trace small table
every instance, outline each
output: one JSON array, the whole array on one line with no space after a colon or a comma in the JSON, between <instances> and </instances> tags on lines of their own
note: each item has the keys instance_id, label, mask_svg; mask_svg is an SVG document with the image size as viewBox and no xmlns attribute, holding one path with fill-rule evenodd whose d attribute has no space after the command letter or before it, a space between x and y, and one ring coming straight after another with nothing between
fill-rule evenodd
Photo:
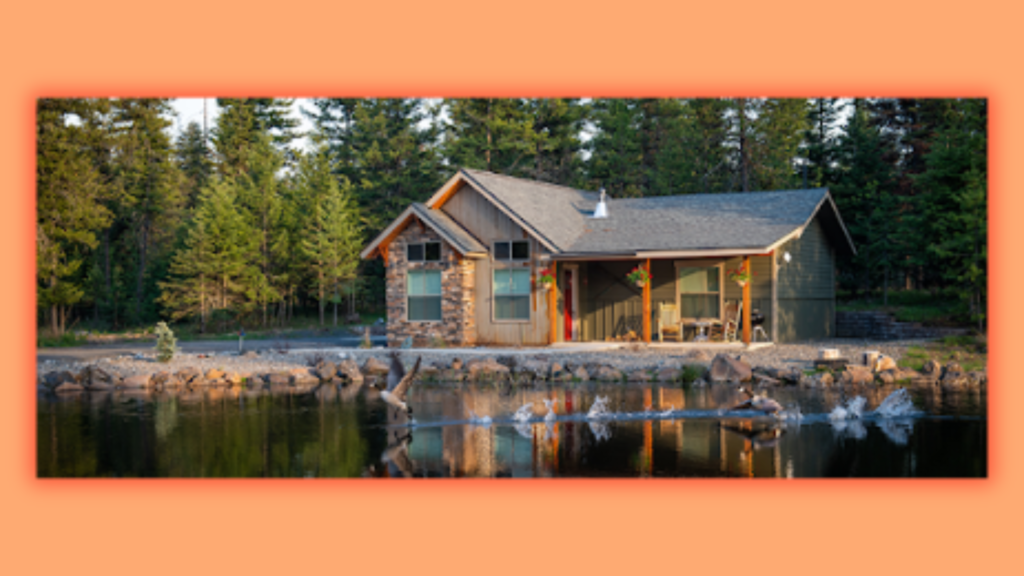
<instances>
[{"instance_id":1,"label":"small table","mask_svg":"<svg viewBox=\"0 0 1024 576\"><path fill-rule=\"evenodd\" d=\"M698 320L691 323L691 326L695 327L699 332L695 336L693 342L701 342L708 341L708 337L706 333L707 328L711 326L713 322L709 321Z\"/></svg>"}]
</instances>

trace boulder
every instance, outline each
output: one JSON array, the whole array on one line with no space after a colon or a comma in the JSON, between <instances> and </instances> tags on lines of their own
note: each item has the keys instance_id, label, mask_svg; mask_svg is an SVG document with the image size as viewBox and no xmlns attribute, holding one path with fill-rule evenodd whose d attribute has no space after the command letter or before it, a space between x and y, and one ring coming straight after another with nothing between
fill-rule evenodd
<instances>
[{"instance_id":1,"label":"boulder","mask_svg":"<svg viewBox=\"0 0 1024 576\"><path fill-rule=\"evenodd\" d=\"M714 357L711 363L708 377L711 382L742 382L749 381L752 376L752 371L750 365L738 358L733 358L724 354L719 354Z\"/></svg>"},{"instance_id":2,"label":"boulder","mask_svg":"<svg viewBox=\"0 0 1024 576\"><path fill-rule=\"evenodd\" d=\"M51 389L56 389L60 384L67 383L78 385L79 383L77 377L72 373L68 371L60 371L48 373L44 379L44 385Z\"/></svg>"},{"instance_id":3,"label":"boulder","mask_svg":"<svg viewBox=\"0 0 1024 576\"><path fill-rule=\"evenodd\" d=\"M922 368L921 372L923 376L938 378L941 373L942 369L941 364L933 359L926 362Z\"/></svg>"},{"instance_id":4,"label":"boulder","mask_svg":"<svg viewBox=\"0 0 1024 576\"><path fill-rule=\"evenodd\" d=\"M590 380L589 374L585 367L579 365L572 373L573 378L579 381L585 382Z\"/></svg>"},{"instance_id":5,"label":"boulder","mask_svg":"<svg viewBox=\"0 0 1024 576\"><path fill-rule=\"evenodd\" d=\"M454 358L452 361L450 368L453 370L457 371L462 369L463 367L463 362L462 360L458 358Z\"/></svg>"},{"instance_id":6,"label":"boulder","mask_svg":"<svg viewBox=\"0 0 1024 576\"><path fill-rule=\"evenodd\" d=\"M563 371L564 369L563 365L559 362L555 362L551 363L550 368L550 375L554 375Z\"/></svg>"},{"instance_id":7,"label":"boulder","mask_svg":"<svg viewBox=\"0 0 1024 576\"><path fill-rule=\"evenodd\" d=\"M201 373L196 367L188 367L178 371L177 376L178 380L185 384L190 384L197 379L201 377Z\"/></svg>"},{"instance_id":8,"label":"boulder","mask_svg":"<svg viewBox=\"0 0 1024 576\"><path fill-rule=\"evenodd\" d=\"M946 370L939 381L942 388L946 389L955 390L967 388L969 384L969 380L966 374L961 371L952 371ZM958 364L956 367L959 368Z\"/></svg>"},{"instance_id":9,"label":"boulder","mask_svg":"<svg viewBox=\"0 0 1024 576\"><path fill-rule=\"evenodd\" d=\"M491 357L484 360L473 360L467 364L469 378L472 380L500 378L509 374L510 371L508 367L499 363Z\"/></svg>"},{"instance_id":10,"label":"boulder","mask_svg":"<svg viewBox=\"0 0 1024 576\"><path fill-rule=\"evenodd\" d=\"M324 361L319 363L316 369L316 374L321 380L328 381L337 374L337 366L335 363L328 361Z\"/></svg>"},{"instance_id":11,"label":"boulder","mask_svg":"<svg viewBox=\"0 0 1024 576\"><path fill-rule=\"evenodd\" d=\"M696 349L690 351L687 355L688 360L692 362L698 362L703 363L708 362L711 358L710 354L706 351L701 349Z\"/></svg>"},{"instance_id":12,"label":"boulder","mask_svg":"<svg viewBox=\"0 0 1024 576\"><path fill-rule=\"evenodd\" d=\"M571 381L573 376L571 372L567 370L562 370L557 372L552 372L550 380L556 382L566 382Z\"/></svg>"},{"instance_id":13,"label":"boulder","mask_svg":"<svg viewBox=\"0 0 1024 576\"><path fill-rule=\"evenodd\" d=\"M972 371L967 373L968 385L973 388L979 388L987 385L987 372L983 370L981 371Z\"/></svg>"},{"instance_id":14,"label":"boulder","mask_svg":"<svg viewBox=\"0 0 1024 576\"><path fill-rule=\"evenodd\" d=\"M672 367L663 367L656 374L656 379L661 382L676 382L681 379L682 374L680 370Z\"/></svg>"},{"instance_id":15,"label":"boulder","mask_svg":"<svg viewBox=\"0 0 1024 576\"><path fill-rule=\"evenodd\" d=\"M531 359L520 363L518 372L521 374L529 374L532 376L531 380L545 380L551 372L550 366L547 362Z\"/></svg>"},{"instance_id":16,"label":"boulder","mask_svg":"<svg viewBox=\"0 0 1024 576\"><path fill-rule=\"evenodd\" d=\"M217 368L213 368L206 372L205 377L208 380L215 380L223 378L226 374L226 372L222 370Z\"/></svg>"},{"instance_id":17,"label":"boulder","mask_svg":"<svg viewBox=\"0 0 1024 576\"><path fill-rule=\"evenodd\" d=\"M80 392L86 389L77 383L72 381L65 381L53 388L53 392L60 394L63 393L69 393Z\"/></svg>"},{"instance_id":18,"label":"boulder","mask_svg":"<svg viewBox=\"0 0 1024 576\"><path fill-rule=\"evenodd\" d=\"M896 369L897 365L896 361L891 357L882 355L878 358L874 364L874 372L883 372Z\"/></svg>"},{"instance_id":19,"label":"boulder","mask_svg":"<svg viewBox=\"0 0 1024 576\"><path fill-rule=\"evenodd\" d=\"M291 379L291 384L297 387L303 387L314 386L320 383L320 378L312 373L309 369L303 368L297 368L290 371Z\"/></svg>"},{"instance_id":20,"label":"boulder","mask_svg":"<svg viewBox=\"0 0 1024 576\"><path fill-rule=\"evenodd\" d=\"M874 380L874 375L868 366L849 365L846 370L841 373L839 382L844 385L860 385L871 384Z\"/></svg>"},{"instance_id":21,"label":"boulder","mask_svg":"<svg viewBox=\"0 0 1024 576\"><path fill-rule=\"evenodd\" d=\"M151 374L139 374L127 377L121 382L121 387L128 389L137 389L150 387L151 381Z\"/></svg>"},{"instance_id":22,"label":"boulder","mask_svg":"<svg viewBox=\"0 0 1024 576\"><path fill-rule=\"evenodd\" d=\"M948 373L963 373L964 371L959 363L952 361L945 365L942 370L943 377Z\"/></svg>"},{"instance_id":23,"label":"boulder","mask_svg":"<svg viewBox=\"0 0 1024 576\"><path fill-rule=\"evenodd\" d=\"M651 376L649 372L645 369L638 369L630 372L627 377L627 381L632 382L647 382L651 381Z\"/></svg>"},{"instance_id":24,"label":"boulder","mask_svg":"<svg viewBox=\"0 0 1024 576\"><path fill-rule=\"evenodd\" d=\"M258 353L254 350L243 352L242 357L247 358L256 358L258 357Z\"/></svg>"},{"instance_id":25,"label":"boulder","mask_svg":"<svg viewBox=\"0 0 1024 576\"><path fill-rule=\"evenodd\" d=\"M609 382L621 382L623 379L623 375L618 369L608 366L599 367L594 376L594 380Z\"/></svg>"},{"instance_id":26,"label":"boulder","mask_svg":"<svg viewBox=\"0 0 1024 576\"><path fill-rule=\"evenodd\" d=\"M883 384L887 385L891 385L895 383L896 379L894 375L895 371L893 370L886 370L888 371L879 372L876 377Z\"/></svg>"},{"instance_id":27,"label":"boulder","mask_svg":"<svg viewBox=\"0 0 1024 576\"><path fill-rule=\"evenodd\" d=\"M347 359L338 365L339 373L345 377L351 384L360 385L364 384L364 377L355 361L351 359Z\"/></svg>"},{"instance_id":28,"label":"boulder","mask_svg":"<svg viewBox=\"0 0 1024 576\"><path fill-rule=\"evenodd\" d=\"M242 384L245 380L245 376L237 372L230 372L225 375L224 379L229 385L234 386L238 386Z\"/></svg>"},{"instance_id":29,"label":"boulder","mask_svg":"<svg viewBox=\"0 0 1024 576\"><path fill-rule=\"evenodd\" d=\"M269 384L273 387L277 387L286 386L291 383L291 374L278 372L270 374L267 380Z\"/></svg>"},{"instance_id":30,"label":"boulder","mask_svg":"<svg viewBox=\"0 0 1024 576\"><path fill-rule=\"evenodd\" d=\"M389 365L374 357L369 357L362 367L362 372L365 376L376 375L386 375L389 371Z\"/></svg>"}]
</instances>

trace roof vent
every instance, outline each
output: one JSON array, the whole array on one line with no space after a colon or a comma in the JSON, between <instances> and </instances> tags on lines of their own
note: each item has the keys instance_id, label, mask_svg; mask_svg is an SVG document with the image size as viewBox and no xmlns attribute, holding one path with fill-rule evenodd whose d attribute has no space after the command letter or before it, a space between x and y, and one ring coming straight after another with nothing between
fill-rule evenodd
<instances>
[{"instance_id":1,"label":"roof vent","mask_svg":"<svg viewBox=\"0 0 1024 576\"><path fill-rule=\"evenodd\" d=\"M600 192L601 194L599 202L596 207L592 217L595 218L607 218L608 215L607 210L606 198L605 189L601 187Z\"/></svg>"}]
</instances>

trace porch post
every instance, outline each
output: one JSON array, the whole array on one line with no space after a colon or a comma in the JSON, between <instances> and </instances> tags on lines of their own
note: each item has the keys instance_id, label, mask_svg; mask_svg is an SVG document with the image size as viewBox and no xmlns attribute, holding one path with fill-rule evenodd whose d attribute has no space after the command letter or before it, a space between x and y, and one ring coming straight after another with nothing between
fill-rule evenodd
<instances>
[{"instance_id":1,"label":"porch post","mask_svg":"<svg viewBox=\"0 0 1024 576\"><path fill-rule=\"evenodd\" d=\"M743 285L742 292L742 339L744 343L749 345L751 341L751 312L750 308L751 304L750 292L752 281L752 274L750 280ZM751 269L750 257L748 255L743 257L743 265L745 270L749 272Z\"/></svg>"},{"instance_id":2,"label":"porch post","mask_svg":"<svg viewBox=\"0 0 1024 576\"><path fill-rule=\"evenodd\" d=\"M553 280L548 292L549 332L549 344L557 343L557 264L555 261L551 261L550 270Z\"/></svg>"},{"instance_id":3,"label":"porch post","mask_svg":"<svg viewBox=\"0 0 1024 576\"><path fill-rule=\"evenodd\" d=\"M649 344L651 341L651 314L650 291L650 285L652 280L650 276L650 259L647 259L644 265L644 269L647 273L648 279L643 288L642 294L643 306L643 336L644 342Z\"/></svg>"}]
</instances>

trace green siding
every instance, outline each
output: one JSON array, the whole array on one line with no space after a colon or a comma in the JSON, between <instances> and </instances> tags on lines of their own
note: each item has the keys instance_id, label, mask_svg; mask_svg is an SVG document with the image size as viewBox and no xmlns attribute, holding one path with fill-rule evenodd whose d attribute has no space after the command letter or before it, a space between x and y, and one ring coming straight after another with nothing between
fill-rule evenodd
<instances>
[{"instance_id":1,"label":"green siding","mask_svg":"<svg viewBox=\"0 0 1024 576\"><path fill-rule=\"evenodd\" d=\"M643 319L642 304L642 289L628 282L626 275L640 262L636 261L595 261L580 265L581 283L582 340L602 341L609 337L619 335L630 329L641 332ZM675 302L674 288L675 284L673 262L668 260L653 260L651 264L651 308L652 319L657 315L658 302ZM652 320L652 332L656 325Z\"/></svg>"},{"instance_id":2,"label":"green siding","mask_svg":"<svg viewBox=\"0 0 1024 576\"><path fill-rule=\"evenodd\" d=\"M779 266L778 271L778 342L786 342L830 337L834 335L835 297L835 268L834 251L828 240L818 217L816 217L805 230L802 236L785 244L777 250ZM787 263L781 257L786 251L791 254L791 261Z\"/></svg>"},{"instance_id":3,"label":"green siding","mask_svg":"<svg viewBox=\"0 0 1024 576\"><path fill-rule=\"evenodd\" d=\"M771 256L750 256L751 266L754 273L751 284L751 310L757 310L765 315L765 322L761 325L771 340L772 328L772 283ZM742 263L742 257L736 257L725 260L725 298L727 302L731 300L742 301L742 288L734 282L728 280L727 274L729 270L738 268Z\"/></svg>"}]
</instances>

